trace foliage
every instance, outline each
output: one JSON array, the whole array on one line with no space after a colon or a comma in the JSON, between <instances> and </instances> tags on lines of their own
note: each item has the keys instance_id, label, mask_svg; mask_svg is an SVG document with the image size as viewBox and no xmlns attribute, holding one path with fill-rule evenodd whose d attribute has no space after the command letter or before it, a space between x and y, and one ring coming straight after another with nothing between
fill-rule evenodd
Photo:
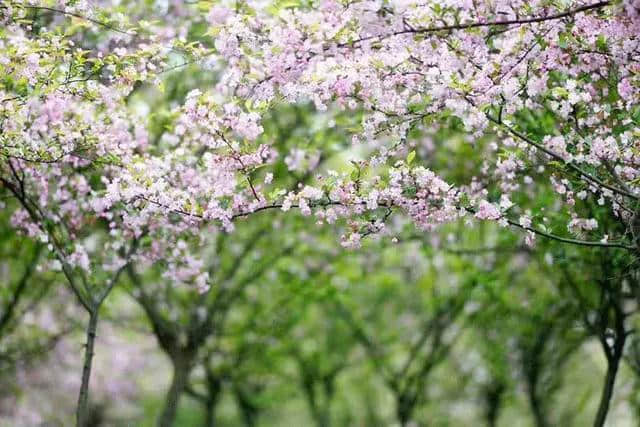
<instances>
[{"instance_id":1,"label":"foliage","mask_svg":"<svg viewBox=\"0 0 640 427\"><path fill-rule=\"evenodd\" d=\"M632 424L621 412L638 405L637 337L640 170L640 4L636 1L341 1L209 2L102 0L0 0L0 376L0 414L8 423L73 422L65 415L19 409L39 396L33 390L50 365L67 375L64 404L49 398L50 407L75 408L78 426L156 421L163 427L177 424L460 425L483 418L489 426L530 420L535 426L604 424L607 417ZM149 351L149 366L172 375L160 384L138 356ZM575 380L577 371L600 369L604 375ZM49 381L44 394L56 395Z\"/></svg>"}]
</instances>

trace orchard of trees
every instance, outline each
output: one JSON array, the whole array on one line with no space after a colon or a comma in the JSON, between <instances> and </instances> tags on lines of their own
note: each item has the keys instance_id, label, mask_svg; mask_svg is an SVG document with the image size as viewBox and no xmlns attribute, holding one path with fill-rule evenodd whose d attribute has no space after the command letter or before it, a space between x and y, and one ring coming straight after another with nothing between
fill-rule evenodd
<instances>
[{"instance_id":1,"label":"orchard of trees","mask_svg":"<svg viewBox=\"0 0 640 427\"><path fill-rule=\"evenodd\" d=\"M0 426L535 426L640 426L640 0L0 0Z\"/></svg>"}]
</instances>

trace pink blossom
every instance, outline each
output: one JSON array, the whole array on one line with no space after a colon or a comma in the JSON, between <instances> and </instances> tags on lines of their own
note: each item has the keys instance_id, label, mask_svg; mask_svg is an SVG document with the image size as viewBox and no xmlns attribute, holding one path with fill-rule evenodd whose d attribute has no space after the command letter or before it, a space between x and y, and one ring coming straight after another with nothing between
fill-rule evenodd
<instances>
[{"instance_id":1,"label":"pink blossom","mask_svg":"<svg viewBox=\"0 0 640 427\"><path fill-rule=\"evenodd\" d=\"M228 19L232 14L231 10L223 6L218 5L214 5L209 12L207 16L207 20L210 24L215 25L221 25L225 24Z\"/></svg>"},{"instance_id":2,"label":"pink blossom","mask_svg":"<svg viewBox=\"0 0 640 427\"><path fill-rule=\"evenodd\" d=\"M478 205L477 212L476 210L475 217L477 218L487 220L496 220L500 218L501 214L498 208L493 204L485 200L481 200Z\"/></svg>"}]
</instances>

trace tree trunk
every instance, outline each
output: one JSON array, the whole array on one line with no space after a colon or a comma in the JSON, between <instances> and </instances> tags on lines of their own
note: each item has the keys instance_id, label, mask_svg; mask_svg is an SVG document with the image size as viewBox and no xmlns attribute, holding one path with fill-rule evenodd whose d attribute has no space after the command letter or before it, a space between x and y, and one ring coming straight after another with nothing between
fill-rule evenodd
<instances>
[{"instance_id":1,"label":"tree trunk","mask_svg":"<svg viewBox=\"0 0 640 427\"><path fill-rule=\"evenodd\" d=\"M328 411L324 408L318 405L313 405L315 406L311 406L311 414L314 421L316 427L329 427L330 423L330 419Z\"/></svg>"},{"instance_id":2,"label":"tree trunk","mask_svg":"<svg viewBox=\"0 0 640 427\"><path fill-rule=\"evenodd\" d=\"M244 423L245 427L252 427L256 425L257 420L259 413L259 408L255 406L250 397L243 391L238 387L234 387L234 392L238 406L240 410Z\"/></svg>"},{"instance_id":3,"label":"tree trunk","mask_svg":"<svg viewBox=\"0 0 640 427\"><path fill-rule=\"evenodd\" d=\"M409 396L404 394L400 394L396 399L397 403L396 412L397 418L401 426L404 427L408 425L411 420L414 407L414 400Z\"/></svg>"},{"instance_id":4,"label":"tree trunk","mask_svg":"<svg viewBox=\"0 0 640 427\"><path fill-rule=\"evenodd\" d=\"M222 381L217 377L211 374L207 374L207 380L208 396L205 405L206 405L205 410L205 423L206 427L215 427L215 414L218 402L219 402L222 390Z\"/></svg>"},{"instance_id":5,"label":"tree trunk","mask_svg":"<svg viewBox=\"0 0 640 427\"><path fill-rule=\"evenodd\" d=\"M537 427L547 427L549 423L546 416L543 403L540 399L538 388L538 369L539 363L535 355L534 360L529 368L527 379L527 393L529 404L534 420L534 425ZM534 349L537 356L542 349Z\"/></svg>"},{"instance_id":6,"label":"tree trunk","mask_svg":"<svg viewBox=\"0 0 640 427\"><path fill-rule=\"evenodd\" d=\"M614 351L613 355L608 361L608 365L604 384L600 402L594 423L594 427L603 427L607 416L614 389L615 382L620 360L623 352Z\"/></svg>"},{"instance_id":7,"label":"tree trunk","mask_svg":"<svg viewBox=\"0 0 640 427\"><path fill-rule=\"evenodd\" d=\"M535 390L529 394L529 400L531 409L533 413L534 418L536 427L547 427L548 423L546 418L545 413L539 400Z\"/></svg>"},{"instance_id":8,"label":"tree trunk","mask_svg":"<svg viewBox=\"0 0 640 427\"><path fill-rule=\"evenodd\" d=\"M76 412L77 427L84 427L88 425L88 400L89 382L91 373L92 361L94 353L94 343L96 335L99 308L96 307L89 312L89 323L87 329L87 339L85 351L81 385L79 393L78 402Z\"/></svg>"},{"instance_id":9,"label":"tree trunk","mask_svg":"<svg viewBox=\"0 0 640 427\"><path fill-rule=\"evenodd\" d=\"M215 416L216 402L209 401L206 403L205 422L205 426L208 427L215 427Z\"/></svg>"},{"instance_id":10,"label":"tree trunk","mask_svg":"<svg viewBox=\"0 0 640 427\"><path fill-rule=\"evenodd\" d=\"M603 427L605 423L613 395L616 377L620 362L623 356L624 348L627 336L627 332L625 328L625 315L619 302L614 303L608 302L614 313L614 332L613 336L607 336L606 330L601 330L599 338L602 346L604 350L607 362L607 369L601 397L600 401L594 422L594 427ZM608 343L610 339L613 339L612 345Z\"/></svg>"},{"instance_id":11,"label":"tree trunk","mask_svg":"<svg viewBox=\"0 0 640 427\"><path fill-rule=\"evenodd\" d=\"M486 390L486 419L488 427L496 427L502 405L502 398L506 388L505 384L501 381L495 381L490 384Z\"/></svg>"},{"instance_id":12,"label":"tree trunk","mask_svg":"<svg viewBox=\"0 0 640 427\"><path fill-rule=\"evenodd\" d=\"M321 402L318 402L318 398L315 386L315 381L308 372L304 372L303 388L310 413L316 427L328 427L329 423L329 419L326 411Z\"/></svg>"},{"instance_id":13,"label":"tree trunk","mask_svg":"<svg viewBox=\"0 0 640 427\"><path fill-rule=\"evenodd\" d=\"M164 407L158 422L158 427L170 427L174 424L177 412L180 397L186 387L191 368L191 357L183 354L179 354L172 358L173 370L173 375L170 387L166 395Z\"/></svg>"}]
</instances>

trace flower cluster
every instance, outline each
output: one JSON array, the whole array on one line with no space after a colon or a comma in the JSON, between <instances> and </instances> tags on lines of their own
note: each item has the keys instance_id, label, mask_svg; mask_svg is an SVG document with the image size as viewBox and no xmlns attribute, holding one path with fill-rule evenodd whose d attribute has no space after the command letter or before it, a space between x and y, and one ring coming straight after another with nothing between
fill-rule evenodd
<instances>
[{"instance_id":1,"label":"flower cluster","mask_svg":"<svg viewBox=\"0 0 640 427\"><path fill-rule=\"evenodd\" d=\"M600 232L621 237L628 231L640 193L640 129L637 118L640 95L640 24L636 2L626 1L623 6L570 0L557 7L541 1L446 2L436 5L412 1L322 1L313 7L275 8L251 2L238 10L216 4L203 17L175 4L173 30L143 22L134 27L123 15L98 12L84 1L58 5L42 0L0 7L6 27L0 35L0 174L3 184L20 202L12 222L32 235L50 243L62 263L85 271L117 269L134 241L150 240L137 249L137 256L149 262L166 261L168 278L205 288L207 280L190 248L203 244L202 229L215 223L232 232L234 220L269 209L297 209L323 223L345 219L344 246L356 247L365 235L385 232L388 217L401 212L423 230L467 216L523 227L529 234L548 234L542 220L552 215L565 218L568 231L584 236ZM317 111L344 112L359 118L359 125L350 129L353 148L365 156L338 171L314 172L326 152L300 144L280 153L264 135L263 116L281 104L311 102ZM215 87L190 92L170 113L162 133L150 142L148 120L128 105L132 93L144 82L158 85L170 57L176 51L205 55L223 66ZM450 175L448 168L416 156L417 139L436 133L442 123L456 123L464 141L480 154L483 163L464 177ZM282 158L291 177L312 172L317 182L285 190L274 186L272 164ZM609 209L610 217L623 226L617 231L601 230L585 208L590 201ZM213 52L185 39L190 24L206 22ZM35 29L29 15L38 10L49 12L48 26ZM553 187L554 202L541 207L534 196ZM450 149L430 141L429 154ZM76 19L82 22L66 33L59 30ZM87 231L98 222L102 234ZM91 43L86 32L97 35ZM535 121L545 128L530 128Z\"/></svg>"}]
</instances>

